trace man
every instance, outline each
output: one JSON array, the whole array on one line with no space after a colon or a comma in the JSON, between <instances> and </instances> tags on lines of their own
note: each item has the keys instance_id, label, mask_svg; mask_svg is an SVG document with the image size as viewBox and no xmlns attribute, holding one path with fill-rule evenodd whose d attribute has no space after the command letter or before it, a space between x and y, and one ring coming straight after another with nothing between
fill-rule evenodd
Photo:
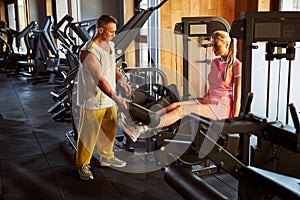
<instances>
[{"instance_id":1,"label":"man","mask_svg":"<svg viewBox=\"0 0 300 200\"><path fill-rule=\"evenodd\" d=\"M100 157L100 165L105 166L124 167L127 163L119 159L114 156L113 148L117 127L117 118L116 105L120 109L127 109L126 105L129 100L120 97L115 93L116 81L119 81L121 86L125 89L126 95L130 95L130 87L116 67L114 43L110 41L115 37L117 21L115 18L109 15L101 15L97 21L97 31L94 37L85 44L82 48L79 55L80 61L80 65L77 76L76 102L80 109L80 114L78 128L78 138L76 158L76 164L81 179L86 180L93 179L93 175L90 169L90 160L97 143L97 150Z\"/></svg>"}]
</instances>

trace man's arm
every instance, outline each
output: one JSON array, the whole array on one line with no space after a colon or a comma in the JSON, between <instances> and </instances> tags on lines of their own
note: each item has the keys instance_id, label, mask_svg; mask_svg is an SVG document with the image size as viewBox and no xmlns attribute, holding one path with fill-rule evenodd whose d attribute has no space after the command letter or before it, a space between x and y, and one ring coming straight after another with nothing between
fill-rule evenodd
<instances>
[{"instance_id":1,"label":"man's arm","mask_svg":"<svg viewBox=\"0 0 300 200\"><path fill-rule=\"evenodd\" d=\"M124 89L126 93L126 96L129 96L131 93L131 88L129 84L126 80L123 75L119 70L117 66L116 69L116 80L119 81L120 84Z\"/></svg>"}]
</instances>

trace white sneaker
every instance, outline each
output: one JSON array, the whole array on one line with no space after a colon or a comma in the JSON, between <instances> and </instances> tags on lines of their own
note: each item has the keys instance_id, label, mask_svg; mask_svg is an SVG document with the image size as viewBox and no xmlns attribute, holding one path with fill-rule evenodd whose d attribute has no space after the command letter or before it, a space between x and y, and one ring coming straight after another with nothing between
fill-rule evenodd
<instances>
[{"instance_id":1,"label":"white sneaker","mask_svg":"<svg viewBox=\"0 0 300 200\"><path fill-rule=\"evenodd\" d=\"M128 124L127 120L126 122L126 117L124 113L123 112L119 112L121 113L118 113L118 124L119 126L126 135L134 142L136 142L138 138L140 135L140 133L135 129L134 125Z\"/></svg>"},{"instance_id":2,"label":"white sneaker","mask_svg":"<svg viewBox=\"0 0 300 200\"><path fill-rule=\"evenodd\" d=\"M124 167L126 166L126 162L119 159L114 156L113 158L109 159L110 160L101 157L100 161L100 165L103 166L107 166L120 167Z\"/></svg>"},{"instance_id":3,"label":"white sneaker","mask_svg":"<svg viewBox=\"0 0 300 200\"><path fill-rule=\"evenodd\" d=\"M137 132L140 134L139 137L140 138L144 139L147 138L147 132L150 130L148 126L144 125L137 125L136 128Z\"/></svg>"},{"instance_id":4,"label":"white sneaker","mask_svg":"<svg viewBox=\"0 0 300 200\"><path fill-rule=\"evenodd\" d=\"M86 181L90 179L94 179L93 175L90 169L91 168L90 165L85 165L81 166L79 169L78 167L78 172L80 176L80 180L81 179Z\"/></svg>"}]
</instances>

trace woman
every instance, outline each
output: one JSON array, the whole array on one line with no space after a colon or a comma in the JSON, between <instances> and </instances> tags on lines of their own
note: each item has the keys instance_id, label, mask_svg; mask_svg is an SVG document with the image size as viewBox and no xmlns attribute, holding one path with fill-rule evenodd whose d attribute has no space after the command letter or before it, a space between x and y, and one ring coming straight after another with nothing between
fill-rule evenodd
<instances>
[{"instance_id":1,"label":"woman","mask_svg":"<svg viewBox=\"0 0 300 200\"><path fill-rule=\"evenodd\" d=\"M168 126L174 123L178 120L192 113L195 113L208 118L216 120L217 119L225 119L239 115L241 92L241 68L242 64L236 57L236 39L230 37L227 31L215 31L211 37L211 43L213 51L216 56L212 62L211 70L208 76L209 85L209 89L207 94L204 98L173 103L158 111L158 113L161 117L161 121L157 128L160 128Z\"/></svg>"}]
</instances>

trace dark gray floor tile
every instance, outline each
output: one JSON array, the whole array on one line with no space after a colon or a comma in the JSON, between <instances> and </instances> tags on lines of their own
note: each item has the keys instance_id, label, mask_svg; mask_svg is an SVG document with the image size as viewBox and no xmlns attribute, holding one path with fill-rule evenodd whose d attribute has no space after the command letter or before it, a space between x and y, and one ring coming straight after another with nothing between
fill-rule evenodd
<instances>
[{"instance_id":1,"label":"dark gray floor tile","mask_svg":"<svg viewBox=\"0 0 300 200\"><path fill-rule=\"evenodd\" d=\"M21 173L39 170L45 169L49 169L49 167L48 163L43 154L36 154L38 155L26 156L17 158L13 158L4 160L1 160L1 166L0 171L1 169L1 175L7 173Z\"/></svg>"},{"instance_id":2,"label":"dark gray floor tile","mask_svg":"<svg viewBox=\"0 0 300 200\"><path fill-rule=\"evenodd\" d=\"M38 189L26 190L20 192L16 192L7 194L4 194L3 199L6 200L63 200L65 199L59 190L55 188L36 188Z\"/></svg>"},{"instance_id":3,"label":"dark gray floor tile","mask_svg":"<svg viewBox=\"0 0 300 200\"><path fill-rule=\"evenodd\" d=\"M76 169L75 165L65 165L63 166L53 167L52 170L55 177L56 181L58 185L64 185L73 184L75 188L76 185L80 185L84 183L85 182L80 179L79 180L79 176L77 172L77 167Z\"/></svg>"},{"instance_id":4,"label":"dark gray floor tile","mask_svg":"<svg viewBox=\"0 0 300 200\"><path fill-rule=\"evenodd\" d=\"M13 172L9 173L2 174L3 188L3 194L7 194L25 191L34 189L43 188L57 188L56 182L54 177L50 169L43 169L41 170L37 170L28 172L18 173Z\"/></svg>"},{"instance_id":5,"label":"dark gray floor tile","mask_svg":"<svg viewBox=\"0 0 300 200\"><path fill-rule=\"evenodd\" d=\"M96 180L87 181L83 181L79 180L75 181L72 183L67 183L59 185L63 194L64 194L65 199L74 200L83 200L81 199L89 200L100 199L105 200L109 200L122 199L122 195L114 186L111 182L104 179L100 177L98 177L94 179Z\"/></svg>"},{"instance_id":6,"label":"dark gray floor tile","mask_svg":"<svg viewBox=\"0 0 300 200\"><path fill-rule=\"evenodd\" d=\"M66 157L64 153L60 148L59 144L57 143L50 143L50 145L56 145L56 147L52 149L54 150L50 152L48 148L47 152L44 152L44 155L48 162L50 167L55 167L64 165L68 165L70 164L68 159Z\"/></svg>"},{"instance_id":7,"label":"dark gray floor tile","mask_svg":"<svg viewBox=\"0 0 300 200\"><path fill-rule=\"evenodd\" d=\"M4 141L0 142L0 159L4 159L15 158L26 156L41 154L42 152L39 143L36 142L32 143L11 143L3 142Z\"/></svg>"},{"instance_id":8,"label":"dark gray floor tile","mask_svg":"<svg viewBox=\"0 0 300 200\"><path fill-rule=\"evenodd\" d=\"M64 140L66 140L65 133L63 130L49 130L43 129L45 130L38 129L40 130L35 129L34 132L37 139L40 143L59 143Z\"/></svg>"},{"instance_id":9,"label":"dark gray floor tile","mask_svg":"<svg viewBox=\"0 0 300 200\"><path fill-rule=\"evenodd\" d=\"M24 125L25 122L22 122L23 124L20 123L20 125L16 124L17 123L7 124L7 121L3 122L0 122L0 126L1 130L0 135L1 139L7 137L11 137L15 135L26 134L32 134L32 129L28 125Z\"/></svg>"},{"instance_id":10,"label":"dark gray floor tile","mask_svg":"<svg viewBox=\"0 0 300 200\"><path fill-rule=\"evenodd\" d=\"M110 169L103 169L104 174L110 174L108 178L114 184L117 189L122 195L124 198L131 199L174 199L172 200L179 199L183 199L180 195L166 184L163 179L163 172L153 172L144 174L138 173L138 174L122 172L114 171ZM106 172L111 171L110 173Z\"/></svg>"}]
</instances>

